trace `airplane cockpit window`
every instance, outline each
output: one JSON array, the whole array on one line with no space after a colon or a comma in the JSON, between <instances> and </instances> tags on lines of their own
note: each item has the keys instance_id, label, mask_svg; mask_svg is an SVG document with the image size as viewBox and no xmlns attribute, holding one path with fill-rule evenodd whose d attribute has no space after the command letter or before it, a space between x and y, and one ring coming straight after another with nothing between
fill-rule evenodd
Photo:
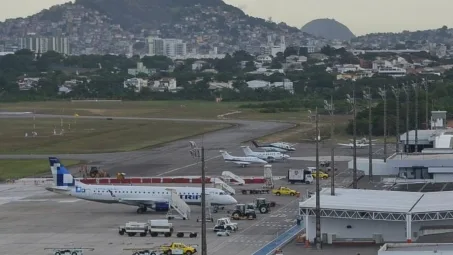
<instances>
[{"instance_id":1,"label":"airplane cockpit window","mask_svg":"<svg viewBox=\"0 0 453 255\"><path fill-rule=\"evenodd\" d=\"M219 195L227 195L223 192L219 192Z\"/></svg>"}]
</instances>

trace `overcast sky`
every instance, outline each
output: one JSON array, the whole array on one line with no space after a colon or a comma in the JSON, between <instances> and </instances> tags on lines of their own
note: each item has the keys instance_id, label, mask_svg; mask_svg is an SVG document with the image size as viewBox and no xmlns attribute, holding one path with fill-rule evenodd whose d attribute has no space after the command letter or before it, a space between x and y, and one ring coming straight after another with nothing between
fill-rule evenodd
<instances>
[{"instance_id":1,"label":"overcast sky","mask_svg":"<svg viewBox=\"0 0 453 255\"><path fill-rule=\"evenodd\" d=\"M239 7L252 16L258 16L266 19L270 17L277 22L282 21L294 26L300 27L311 20L319 18L333 18L349 27L355 35L360 35L373 32L399 32L403 30L420 30L438 28L444 25L453 28L453 19L450 13L453 8L453 0L381 0L377 1L369 0L251 0L224 0L228 3ZM9 18L28 16L55 4L69 2L69 0L0 0L0 21Z\"/></svg>"}]
</instances>

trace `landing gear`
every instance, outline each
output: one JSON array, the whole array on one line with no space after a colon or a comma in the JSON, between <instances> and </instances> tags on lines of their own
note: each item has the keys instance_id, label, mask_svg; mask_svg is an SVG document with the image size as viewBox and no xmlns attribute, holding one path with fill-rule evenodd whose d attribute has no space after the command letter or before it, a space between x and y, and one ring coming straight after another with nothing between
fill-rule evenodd
<instances>
[{"instance_id":1,"label":"landing gear","mask_svg":"<svg viewBox=\"0 0 453 255\"><path fill-rule=\"evenodd\" d=\"M146 212L147 211L147 207L139 207L137 210L137 214L142 214Z\"/></svg>"}]
</instances>

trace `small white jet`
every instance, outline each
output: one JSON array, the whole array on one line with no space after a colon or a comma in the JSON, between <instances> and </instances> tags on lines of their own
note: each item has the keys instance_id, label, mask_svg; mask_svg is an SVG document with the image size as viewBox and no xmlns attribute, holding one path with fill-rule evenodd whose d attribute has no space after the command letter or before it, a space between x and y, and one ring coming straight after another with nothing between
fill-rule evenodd
<instances>
[{"instance_id":1,"label":"small white jet","mask_svg":"<svg viewBox=\"0 0 453 255\"><path fill-rule=\"evenodd\" d=\"M358 149L364 148L369 146L369 144L365 144L358 141L357 140L356 147ZM340 143L337 145L348 147L351 149L355 148L354 147L354 145L355 144L351 143L346 144ZM373 143L372 145L374 145Z\"/></svg>"},{"instance_id":2,"label":"small white jet","mask_svg":"<svg viewBox=\"0 0 453 255\"><path fill-rule=\"evenodd\" d=\"M158 211L159 210L164 211L169 209L169 205L171 198L171 194L172 190L177 193L184 202L188 205L201 205L201 187L188 187L144 186L116 185L90 185L79 182L75 179L58 159L54 157L49 157L50 166L54 181L54 185L45 189L49 191L74 197L85 200L109 204L124 204L138 207L137 213L141 214L147 211L148 208ZM231 205L238 203L232 196L227 194L223 190L215 188L206 188L206 193L211 199L211 205Z\"/></svg>"},{"instance_id":3,"label":"small white jet","mask_svg":"<svg viewBox=\"0 0 453 255\"><path fill-rule=\"evenodd\" d=\"M268 152L288 152L295 151L294 145L292 144L287 143L283 142L279 142L267 144L259 144L255 141L252 141L252 144L257 148L263 149L264 150Z\"/></svg>"},{"instance_id":4,"label":"small white jet","mask_svg":"<svg viewBox=\"0 0 453 255\"><path fill-rule=\"evenodd\" d=\"M360 143L365 144L369 143L370 140L367 138L364 137L360 139L357 139L357 143ZM353 140L353 139L349 139L349 140L352 144ZM371 142L375 142L378 140L373 140L372 138Z\"/></svg>"},{"instance_id":5,"label":"small white jet","mask_svg":"<svg viewBox=\"0 0 453 255\"><path fill-rule=\"evenodd\" d=\"M259 158L251 156L241 157L235 156L231 156L228 152L224 151L220 151L226 163L227 162L232 162L241 166L241 167L245 167L253 163L265 164L269 163L268 162Z\"/></svg>"},{"instance_id":6,"label":"small white jet","mask_svg":"<svg viewBox=\"0 0 453 255\"><path fill-rule=\"evenodd\" d=\"M260 159L265 160L269 162L273 162L277 160L284 160L290 158L290 156L285 154L283 154L280 152L256 152L251 150L249 146L241 146L241 147L243 151L246 156L256 157Z\"/></svg>"}]
</instances>

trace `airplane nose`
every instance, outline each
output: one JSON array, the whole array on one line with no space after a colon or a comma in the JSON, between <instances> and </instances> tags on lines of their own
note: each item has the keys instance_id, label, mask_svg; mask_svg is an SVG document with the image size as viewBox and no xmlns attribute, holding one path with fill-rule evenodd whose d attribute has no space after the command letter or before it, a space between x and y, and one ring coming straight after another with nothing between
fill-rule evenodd
<instances>
[{"instance_id":1,"label":"airplane nose","mask_svg":"<svg viewBox=\"0 0 453 255\"><path fill-rule=\"evenodd\" d=\"M237 204L238 203L236 199L234 197L230 196L230 200L229 198L230 202L230 204Z\"/></svg>"}]
</instances>

